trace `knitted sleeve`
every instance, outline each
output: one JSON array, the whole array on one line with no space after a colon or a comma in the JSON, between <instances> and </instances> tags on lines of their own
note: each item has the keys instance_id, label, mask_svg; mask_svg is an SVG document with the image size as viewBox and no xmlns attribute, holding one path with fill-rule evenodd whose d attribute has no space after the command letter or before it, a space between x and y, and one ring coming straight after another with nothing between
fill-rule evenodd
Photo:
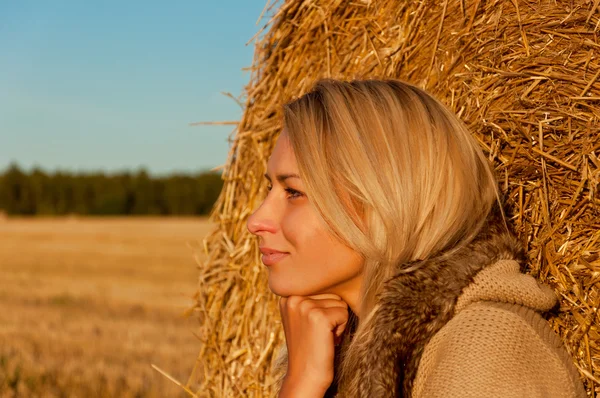
<instances>
[{"instance_id":1,"label":"knitted sleeve","mask_svg":"<svg viewBox=\"0 0 600 398\"><path fill-rule=\"evenodd\" d=\"M560 340L537 312L519 305L485 302L480 302L468 306L438 332L425 348L413 387L412 398L431 397L459 398L482 397L578 398L586 396L583 386L570 358L564 349Z\"/></svg>"}]
</instances>

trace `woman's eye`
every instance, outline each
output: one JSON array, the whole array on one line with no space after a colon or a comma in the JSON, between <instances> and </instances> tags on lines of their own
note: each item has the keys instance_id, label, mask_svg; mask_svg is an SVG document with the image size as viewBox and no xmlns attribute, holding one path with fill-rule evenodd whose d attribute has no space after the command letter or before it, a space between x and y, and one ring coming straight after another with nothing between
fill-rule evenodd
<instances>
[{"instance_id":1,"label":"woman's eye","mask_svg":"<svg viewBox=\"0 0 600 398\"><path fill-rule=\"evenodd\" d=\"M296 198L302 196L302 194L300 192L290 188L286 188L285 191L290 194L290 198Z\"/></svg>"},{"instance_id":2,"label":"woman's eye","mask_svg":"<svg viewBox=\"0 0 600 398\"><path fill-rule=\"evenodd\" d=\"M302 193L298 191L291 188L286 188L285 190L288 194L288 198L292 198L290 199L296 198L302 196ZM266 189L268 190L266 191L271 191L272 187L272 185L267 185Z\"/></svg>"}]
</instances>

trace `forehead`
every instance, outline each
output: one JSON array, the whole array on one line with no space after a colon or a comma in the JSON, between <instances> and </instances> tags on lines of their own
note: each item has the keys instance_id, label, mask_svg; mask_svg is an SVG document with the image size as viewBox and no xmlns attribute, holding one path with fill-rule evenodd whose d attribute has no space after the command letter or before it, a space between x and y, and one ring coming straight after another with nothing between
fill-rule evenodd
<instances>
[{"instance_id":1,"label":"forehead","mask_svg":"<svg viewBox=\"0 0 600 398\"><path fill-rule=\"evenodd\" d=\"M267 170L271 175L271 172L297 172L297 165L295 156L287 135L284 130L279 136L267 164Z\"/></svg>"}]
</instances>

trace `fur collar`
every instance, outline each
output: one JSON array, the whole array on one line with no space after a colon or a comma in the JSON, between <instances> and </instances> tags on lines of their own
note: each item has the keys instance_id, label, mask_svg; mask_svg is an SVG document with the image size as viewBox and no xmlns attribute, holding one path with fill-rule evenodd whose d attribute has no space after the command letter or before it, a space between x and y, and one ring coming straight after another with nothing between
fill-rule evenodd
<instances>
[{"instance_id":1,"label":"fur collar","mask_svg":"<svg viewBox=\"0 0 600 398\"><path fill-rule=\"evenodd\" d=\"M520 263L522 268L525 261L525 252L513 233L507 230L499 212L495 206L477 237L469 244L452 253L445 252L429 259L399 265L397 274L386 282L384 289L379 296L373 312L371 324L366 336L358 344L360 361L354 368L354 376L341 395L349 397L410 397L413 383L424 347L433 336L453 317L457 300L464 288L470 284L478 272L500 260L513 259ZM400 272L410 266L417 266L416 270L409 273ZM335 395L336 386L332 385L331 392L330 396ZM339 347L342 355L345 347Z\"/></svg>"}]
</instances>

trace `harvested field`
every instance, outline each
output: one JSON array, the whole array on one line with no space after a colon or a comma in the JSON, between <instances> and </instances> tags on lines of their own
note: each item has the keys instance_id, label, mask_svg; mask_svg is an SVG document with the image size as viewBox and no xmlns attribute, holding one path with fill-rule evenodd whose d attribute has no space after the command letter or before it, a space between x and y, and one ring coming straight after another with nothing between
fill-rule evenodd
<instances>
[{"instance_id":1,"label":"harvested field","mask_svg":"<svg viewBox=\"0 0 600 398\"><path fill-rule=\"evenodd\" d=\"M198 320L181 316L193 302L191 298L196 289L198 273L192 250L186 246L186 242L199 244L212 225L204 218L9 218L0 221L0 397L168 397L187 396L182 390L150 366L154 364L185 383L194 363L199 340L192 333Z\"/></svg>"}]
</instances>

